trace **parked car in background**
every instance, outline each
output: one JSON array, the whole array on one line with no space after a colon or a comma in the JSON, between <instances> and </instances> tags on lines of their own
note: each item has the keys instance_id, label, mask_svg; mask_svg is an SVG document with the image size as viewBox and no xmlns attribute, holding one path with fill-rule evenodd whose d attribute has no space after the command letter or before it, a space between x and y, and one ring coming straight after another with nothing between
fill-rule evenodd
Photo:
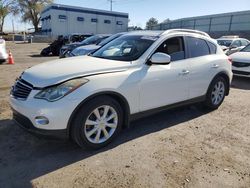
<instances>
[{"instance_id":1,"label":"parked car in background","mask_svg":"<svg viewBox=\"0 0 250 188\"><path fill-rule=\"evenodd\" d=\"M73 43L76 42L80 42L91 36L93 36L93 34L84 34L75 33L68 35L64 37L64 40L65 44Z\"/></svg>"},{"instance_id":2,"label":"parked car in background","mask_svg":"<svg viewBox=\"0 0 250 188\"><path fill-rule=\"evenodd\" d=\"M6 44L5 40L1 37L0 38L0 64L4 63L7 59L8 57L8 55L6 51Z\"/></svg>"},{"instance_id":3,"label":"parked car in background","mask_svg":"<svg viewBox=\"0 0 250 188\"><path fill-rule=\"evenodd\" d=\"M112 35L109 37L100 42L101 43L96 44L81 46L80 46L76 48L70 52L68 52L65 54L65 58L66 57L81 56L86 55L92 52L93 52L103 46L115 39L123 35L124 34L126 33L124 31L123 33L119 33Z\"/></svg>"},{"instance_id":4,"label":"parked car in background","mask_svg":"<svg viewBox=\"0 0 250 188\"><path fill-rule=\"evenodd\" d=\"M232 60L232 70L234 74L235 75L239 76L243 76L250 77L250 44L238 52L235 53L231 55L230 56Z\"/></svg>"},{"instance_id":5,"label":"parked car in background","mask_svg":"<svg viewBox=\"0 0 250 188\"><path fill-rule=\"evenodd\" d=\"M93 35L89 34L70 34L72 35L62 36L64 35L59 35L58 38L54 41L47 47L42 50L40 54L42 56L47 56L51 55L58 56L60 53L60 49L61 49L63 45L69 44L73 42L80 42Z\"/></svg>"},{"instance_id":6,"label":"parked car in background","mask_svg":"<svg viewBox=\"0 0 250 188\"><path fill-rule=\"evenodd\" d=\"M81 147L96 149L107 145L118 135L121 130L129 125L129 121L141 117L173 107L197 102L201 102L210 109L217 109L222 103L225 96L229 94L230 85L232 78L231 63L215 41L204 32L180 29L174 29L165 31L144 31L130 32L110 42L88 56L61 59L37 65L26 70L16 81L12 89L10 102L12 107L14 120L21 126L29 131L42 134L70 137Z\"/></svg>"},{"instance_id":7,"label":"parked car in background","mask_svg":"<svg viewBox=\"0 0 250 188\"><path fill-rule=\"evenodd\" d=\"M239 51L249 44L250 42L249 40L243 38L239 38L239 36L222 36L221 38L217 39L218 44L220 45L222 49L225 53L226 55L230 55L238 51Z\"/></svg>"},{"instance_id":8,"label":"parked car in background","mask_svg":"<svg viewBox=\"0 0 250 188\"><path fill-rule=\"evenodd\" d=\"M70 43L72 44L67 44L61 47L59 56L60 58L64 58L66 57L66 53L69 53L76 48L80 46L83 46L93 44L97 44L101 42L103 40L109 37L110 36L112 35L109 34L99 34L89 37L86 39L80 42Z\"/></svg>"}]
</instances>

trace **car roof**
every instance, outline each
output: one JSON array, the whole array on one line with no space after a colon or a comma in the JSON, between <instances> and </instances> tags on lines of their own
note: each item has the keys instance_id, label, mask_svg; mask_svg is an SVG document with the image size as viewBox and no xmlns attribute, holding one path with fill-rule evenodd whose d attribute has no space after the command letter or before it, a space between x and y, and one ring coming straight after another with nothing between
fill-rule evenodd
<instances>
[{"instance_id":1,"label":"car roof","mask_svg":"<svg viewBox=\"0 0 250 188\"><path fill-rule=\"evenodd\" d=\"M142 30L138 31L131 31L125 34L126 35L137 35L152 36L159 36L165 31L160 31L156 30L152 31L150 30Z\"/></svg>"},{"instance_id":2,"label":"car roof","mask_svg":"<svg viewBox=\"0 0 250 188\"><path fill-rule=\"evenodd\" d=\"M152 30L154 31L148 30L132 31L128 32L126 35L136 35L153 36L160 36L165 35L178 33L185 34L191 34L204 36L210 38L210 36L206 33L201 31L188 29L171 29L167 30Z\"/></svg>"},{"instance_id":3,"label":"car roof","mask_svg":"<svg viewBox=\"0 0 250 188\"><path fill-rule=\"evenodd\" d=\"M229 37L222 37L215 40L248 40L244 38L239 38Z\"/></svg>"}]
</instances>

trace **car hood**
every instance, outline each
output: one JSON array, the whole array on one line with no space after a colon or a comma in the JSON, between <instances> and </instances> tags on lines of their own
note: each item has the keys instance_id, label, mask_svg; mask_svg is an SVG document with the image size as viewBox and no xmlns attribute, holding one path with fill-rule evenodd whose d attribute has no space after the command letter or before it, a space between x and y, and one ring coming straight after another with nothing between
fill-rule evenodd
<instances>
[{"instance_id":1,"label":"car hood","mask_svg":"<svg viewBox=\"0 0 250 188\"><path fill-rule=\"evenodd\" d=\"M76 57L55 60L37 65L32 67L28 69L23 73L21 78L30 83L35 87L41 88L57 84L73 78L93 75L94 74L101 74L114 72L125 71L131 66L131 62L117 61L98 58L87 56L80 56Z\"/></svg>"},{"instance_id":2,"label":"car hood","mask_svg":"<svg viewBox=\"0 0 250 188\"><path fill-rule=\"evenodd\" d=\"M229 56L231 57L233 61L239 62L250 63L250 52L237 52Z\"/></svg>"}]
</instances>

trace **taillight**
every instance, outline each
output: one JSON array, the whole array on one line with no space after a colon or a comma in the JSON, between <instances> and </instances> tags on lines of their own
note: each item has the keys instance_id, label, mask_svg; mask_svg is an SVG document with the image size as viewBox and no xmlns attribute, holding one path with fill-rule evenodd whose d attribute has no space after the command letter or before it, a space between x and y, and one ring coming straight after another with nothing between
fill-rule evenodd
<instances>
[{"instance_id":1,"label":"taillight","mask_svg":"<svg viewBox=\"0 0 250 188\"><path fill-rule=\"evenodd\" d=\"M230 57L228 57L228 62L231 63L232 63L232 58Z\"/></svg>"}]
</instances>

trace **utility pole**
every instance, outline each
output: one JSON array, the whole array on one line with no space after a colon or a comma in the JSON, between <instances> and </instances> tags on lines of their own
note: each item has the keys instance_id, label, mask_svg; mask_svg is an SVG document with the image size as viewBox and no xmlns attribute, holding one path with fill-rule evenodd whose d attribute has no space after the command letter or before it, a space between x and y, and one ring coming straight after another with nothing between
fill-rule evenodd
<instances>
[{"instance_id":1,"label":"utility pole","mask_svg":"<svg viewBox=\"0 0 250 188\"><path fill-rule=\"evenodd\" d=\"M112 11L112 5L113 7L114 0L108 0L110 3L110 11Z\"/></svg>"},{"instance_id":2,"label":"utility pole","mask_svg":"<svg viewBox=\"0 0 250 188\"><path fill-rule=\"evenodd\" d=\"M14 41L15 32L14 25L14 20L12 18L12 23L13 35L13 43Z\"/></svg>"}]
</instances>

